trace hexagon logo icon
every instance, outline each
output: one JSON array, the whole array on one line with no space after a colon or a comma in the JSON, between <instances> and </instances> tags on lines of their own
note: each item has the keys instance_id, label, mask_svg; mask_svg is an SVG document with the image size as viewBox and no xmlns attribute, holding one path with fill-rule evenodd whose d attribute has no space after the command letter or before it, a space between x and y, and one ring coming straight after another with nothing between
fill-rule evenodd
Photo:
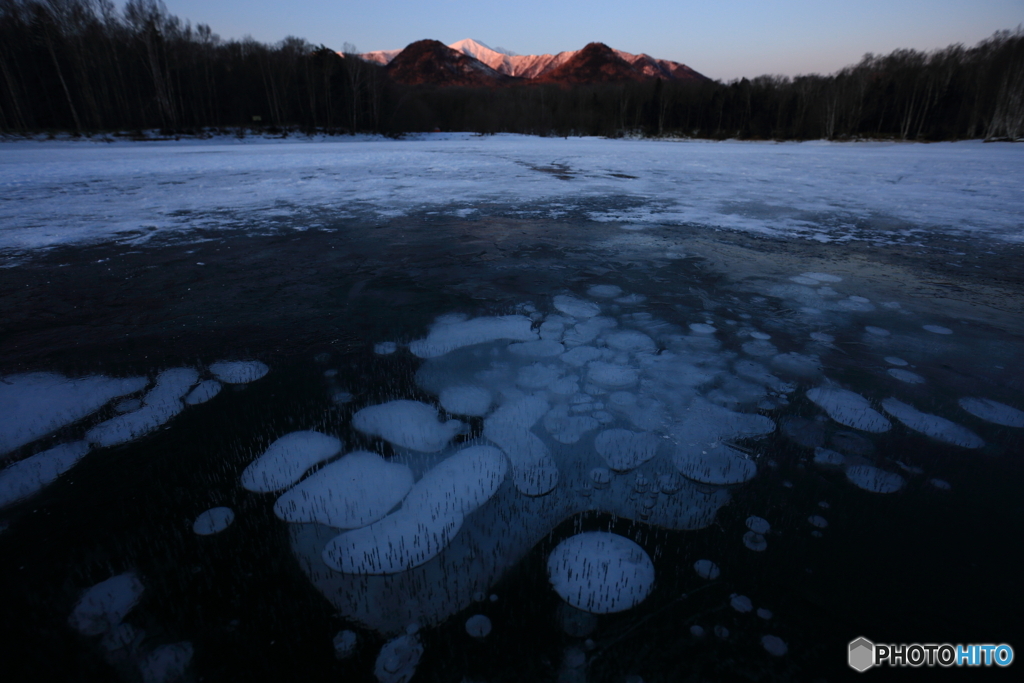
<instances>
[{"instance_id":1,"label":"hexagon logo icon","mask_svg":"<svg viewBox=\"0 0 1024 683\"><path fill-rule=\"evenodd\" d=\"M849 666L859 672L863 672L870 668L874 665L874 644L870 641L863 637L860 637L849 643L848 656L848 660Z\"/></svg>"}]
</instances>

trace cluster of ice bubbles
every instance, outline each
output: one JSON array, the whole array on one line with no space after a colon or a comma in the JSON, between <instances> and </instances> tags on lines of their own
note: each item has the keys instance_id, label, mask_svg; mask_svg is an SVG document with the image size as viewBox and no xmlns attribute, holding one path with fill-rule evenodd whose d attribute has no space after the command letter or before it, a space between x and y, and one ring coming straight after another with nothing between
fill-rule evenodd
<instances>
[{"instance_id":1,"label":"cluster of ice bubbles","mask_svg":"<svg viewBox=\"0 0 1024 683\"><path fill-rule=\"evenodd\" d=\"M423 338L406 345L381 341L377 354L410 353L422 361L416 374L418 389L436 398L432 404L401 398L357 410L349 426L388 445L387 456L365 450L347 451L337 436L302 430L281 436L242 473L241 484L252 492L272 495L274 513L290 525L292 547L310 579L343 616L362 627L393 637L380 652L374 673L384 683L409 680L424 651L417 632L469 607L562 520L593 510L669 529L690 530L707 527L730 498L730 489L756 477L759 463L750 442L774 432L776 423L762 412L782 410L801 392L834 422L855 431L836 434L829 445L858 442L891 429L893 420L936 441L969 450L985 444L971 429L892 396L877 403L824 377L819 358L835 338L822 330L808 330L803 351L783 353L740 312L736 320L706 316L680 327L637 309L645 297L624 293L615 285L596 285L584 297L555 295L549 312L525 304L517 314L487 317L441 316ZM123 443L155 429L189 404L209 399L220 386L185 367L162 372L150 392L121 404L123 414L89 428L85 440L37 454L0 471L0 502L8 503L30 496L93 448ZM551 587L573 608L598 615L631 609L651 594L655 568L645 549L628 539L606 532L585 532L562 541L548 558ZM4 424L0 451L10 451L96 410L113 398L139 392L149 383L144 378L72 380L39 373L5 378L0 394L24 418ZM894 493L906 485L896 467L816 443L807 435L818 422L786 417L786 435L814 449L814 464L843 470L851 485L873 493ZM963 397L958 404L965 413L995 424L1024 428L1024 412L987 398ZM194 532L207 535L224 530L235 516L229 508L212 508L195 519ZM265 373L267 367L249 363L209 367L223 381L249 381ZM765 551L770 524L751 516L742 543L753 551ZM485 614L474 614L465 624L470 637L486 638L492 626ZM838 277L810 272L795 284L831 290ZM356 633L344 630L334 640L338 656L355 650ZM868 299L850 296L833 310L864 312ZM771 654L785 654L787 644L770 633L761 642ZM694 568L702 576L713 579L720 570L709 561ZM816 535L829 524L822 516L807 518ZM868 328L867 336L888 338L885 328ZM952 330L931 324L925 332L945 335ZM886 364L902 368L907 361L887 355ZM105 618L113 625L121 608L111 608ZM723 342L737 336L741 352ZM916 380L890 372L902 384ZM738 611L750 601L734 598Z\"/></svg>"}]
</instances>

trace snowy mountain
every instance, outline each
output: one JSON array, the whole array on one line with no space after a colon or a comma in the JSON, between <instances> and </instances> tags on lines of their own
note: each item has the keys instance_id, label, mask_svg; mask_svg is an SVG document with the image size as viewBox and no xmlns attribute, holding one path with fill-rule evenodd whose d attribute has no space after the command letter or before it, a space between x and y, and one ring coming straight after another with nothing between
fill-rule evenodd
<instances>
[{"instance_id":1,"label":"snowy mountain","mask_svg":"<svg viewBox=\"0 0 1024 683\"><path fill-rule=\"evenodd\" d=\"M610 82L662 78L668 80L707 80L704 76L681 63L653 58L645 54L636 55L613 49L601 43L592 43L582 50L539 55L517 55L506 50L491 48L480 41L465 39L446 46L451 50L479 62L500 76L543 82L572 83ZM447 77L440 81L433 81L426 74L427 62L419 61L421 73L411 74L408 68L401 68L399 80L421 83L433 82L448 83ZM362 58L383 65L390 65L404 50L384 50L361 54ZM452 73L450 63L448 67L439 67L441 73ZM443 55L442 62L454 62L452 55ZM426 41L411 44L408 49Z\"/></svg>"},{"instance_id":2,"label":"snowy mountain","mask_svg":"<svg viewBox=\"0 0 1024 683\"><path fill-rule=\"evenodd\" d=\"M422 40L411 44L392 58L386 66L389 76L396 81L408 85L434 84L439 85L478 86L497 85L510 80L509 76L499 72L477 59L434 40Z\"/></svg>"}]
</instances>

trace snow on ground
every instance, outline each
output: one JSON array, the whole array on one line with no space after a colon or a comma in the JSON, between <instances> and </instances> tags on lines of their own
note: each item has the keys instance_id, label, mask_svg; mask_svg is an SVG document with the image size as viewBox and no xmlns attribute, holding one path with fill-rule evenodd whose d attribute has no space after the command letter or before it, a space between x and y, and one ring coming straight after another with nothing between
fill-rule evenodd
<instances>
[{"instance_id":1,"label":"snow on ground","mask_svg":"<svg viewBox=\"0 0 1024 683\"><path fill-rule=\"evenodd\" d=\"M600 221L619 221L631 226L692 223L764 234L798 236L825 241L867 237L883 239L937 229L948 233L976 233L1012 241L1024 241L1024 198L1015 179L1024 176L1024 147L975 141L929 144L881 143L773 143L539 138L511 135L432 134L397 140L361 137L270 140L262 138L132 142L20 140L3 142L0 168L0 250L28 250L60 244L120 237L140 241L164 232L280 222L314 229L340 218L384 219L430 209L465 217L487 204L487 211L540 218L573 215Z\"/></svg>"}]
</instances>

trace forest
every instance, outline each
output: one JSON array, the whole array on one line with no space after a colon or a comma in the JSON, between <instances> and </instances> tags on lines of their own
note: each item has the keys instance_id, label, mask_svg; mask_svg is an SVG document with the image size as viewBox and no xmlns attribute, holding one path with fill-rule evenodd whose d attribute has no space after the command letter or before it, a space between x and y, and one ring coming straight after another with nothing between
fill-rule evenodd
<instances>
[{"instance_id":1,"label":"forest","mask_svg":"<svg viewBox=\"0 0 1024 683\"><path fill-rule=\"evenodd\" d=\"M385 68L358 59L355 47L347 44L341 52L291 36L271 46L251 39L223 40L203 23L195 26L170 14L160 0L129 0L120 10L109 0L0 0L0 133L11 135L69 132L78 136L112 132L135 136L155 129L165 135L329 133L375 133L393 136L420 131L514 132L545 136L596 135L615 137L626 135L789 140L875 138L930 141L975 138L1014 140L1024 137L1024 28L1001 31L971 48L959 44L929 53L904 48L885 55L866 54L859 62L830 75L773 76L693 83L660 80L587 85L521 84L488 88L404 86L389 79Z\"/></svg>"}]
</instances>

